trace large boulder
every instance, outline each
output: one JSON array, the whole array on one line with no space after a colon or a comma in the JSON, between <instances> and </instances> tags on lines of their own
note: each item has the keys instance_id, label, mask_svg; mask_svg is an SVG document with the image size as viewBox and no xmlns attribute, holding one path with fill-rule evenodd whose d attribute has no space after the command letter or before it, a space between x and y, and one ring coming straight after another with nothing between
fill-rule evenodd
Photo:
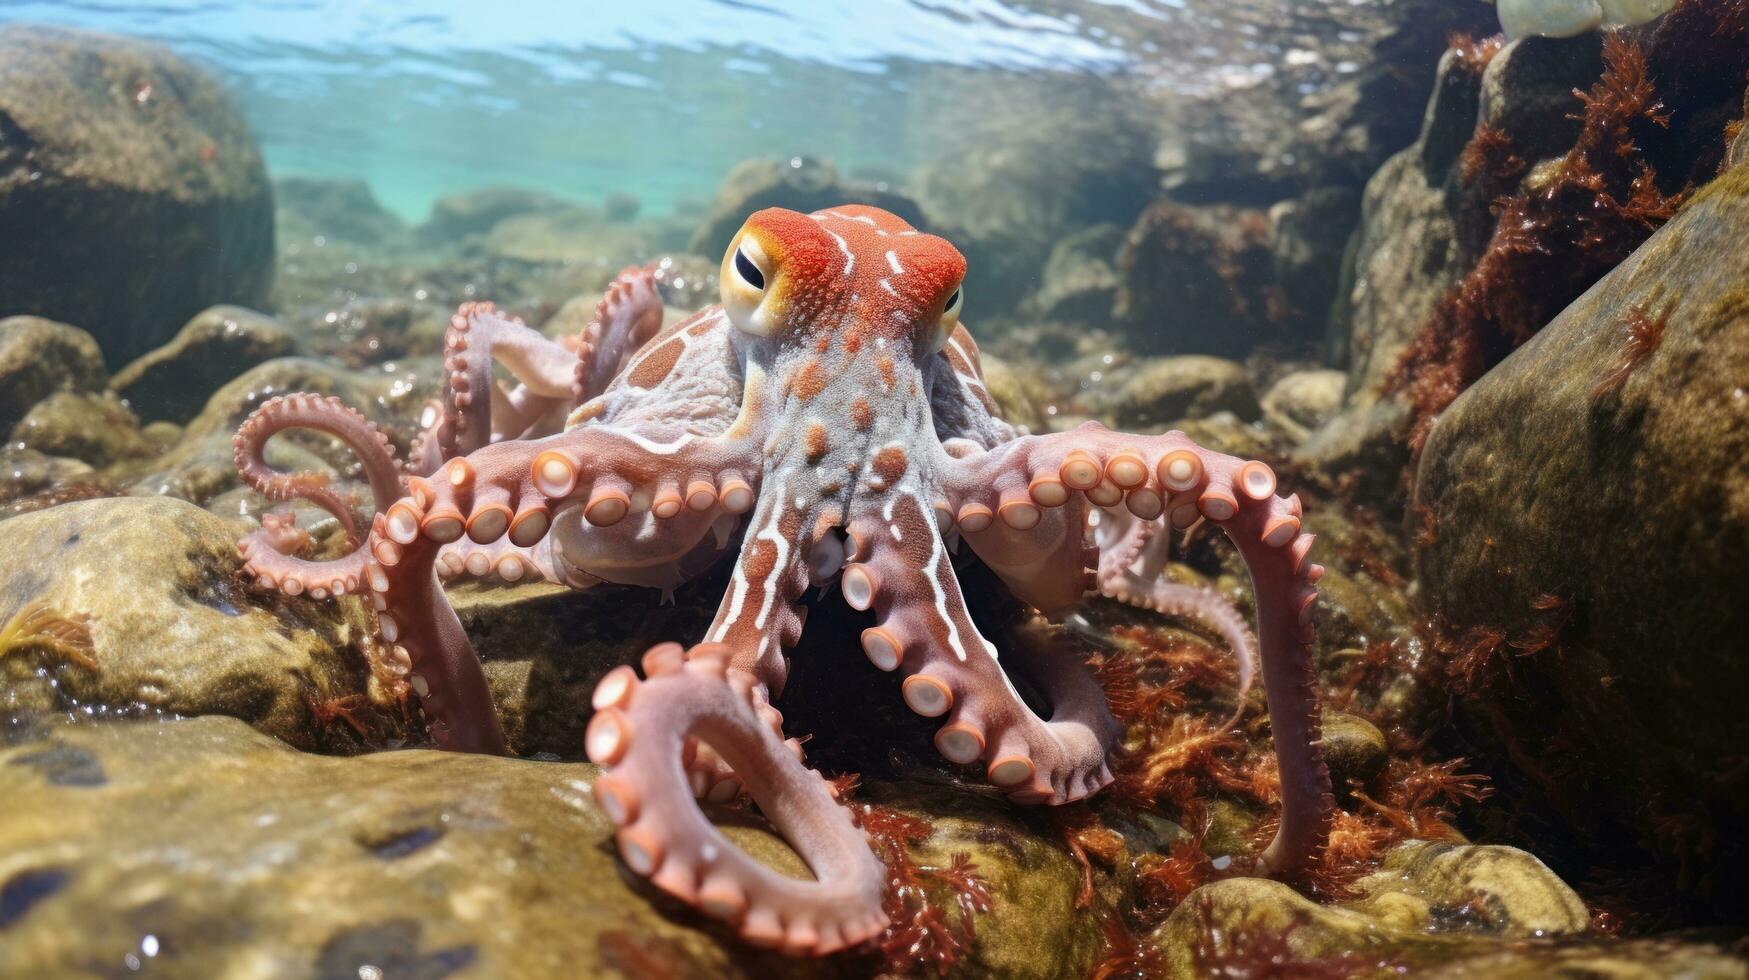
<instances>
[{"instance_id":1,"label":"large boulder","mask_svg":"<svg viewBox=\"0 0 1749 980\"><path fill-rule=\"evenodd\" d=\"M1571 825L1571 834L1600 862L1622 862L1622 842L1639 840L1686 888L1711 891L1715 908L1749 908L1749 851L1737 830L1749 800L1741 749L1749 740L1749 605L1742 601L1741 577L1749 562L1749 427L1744 417L1749 357L1749 165L1740 164L1709 185L1633 255L1457 400L1434 427L1420 465L1415 496L1422 596L1443 629L1447 655L1474 724Z\"/></svg>"},{"instance_id":2,"label":"large boulder","mask_svg":"<svg viewBox=\"0 0 1749 980\"><path fill-rule=\"evenodd\" d=\"M618 863L611 824L591 799L597 766L425 751L388 752L341 760L295 752L229 718L97 725L41 725L12 732L0 755L0 793L7 801L7 819L0 822L0 974L34 976L82 972L91 964L139 964L178 975L449 976L867 977L882 972L880 958L856 951L817 961L757 950L722 925L667 898ZM1100 925L1091 914L1071 915L1081 869L1052 836L1030 831L1013 806L948 788L913 791L871 786L857 793L920 823L925 836L903 848L918 866L944 867L963 852L987 884L992 907L975 915L976 939L952 975L1036 978L1085 975L1100 955ZM752 814L722 810L718 822L730 839L781 873L806 878L806 866ZM951 894L935 894L928 900L949 903L939 924L952 929ZM922 884L906 900L924 900Z\"/></svg>"},{"instance_id":3,"label":"large boulder","mask_svg":"<svg viewBox=\"0 0 1749 980\"><path fill-rule=\"evenodd\" d=\"M214 80L156 44L58 28L14 25L0 29L0 226L8 230L0 239L0 313L30 313L80 324L96 336L111 366L122 364L169 338L191 315L218 302L261 305L273 276L274 222L272 195L259 149L228 97Z\"/></svg>"}]
</instances>

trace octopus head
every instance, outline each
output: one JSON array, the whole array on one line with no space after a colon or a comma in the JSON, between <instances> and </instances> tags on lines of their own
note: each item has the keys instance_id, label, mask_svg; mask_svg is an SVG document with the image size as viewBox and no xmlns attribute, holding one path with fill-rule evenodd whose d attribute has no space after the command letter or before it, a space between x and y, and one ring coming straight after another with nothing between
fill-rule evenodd
<instances>
[{"instance_id":1,"label":"octopus head","mask_svg":"<svg viewBox=\"0 0 1749 980\"><path fill-rule=\"evenodd\" d=\"M741 334L775 342L784 349L808 346L821 351L835 345L852 356L868 345L921 358L940 351L954 331L964 300L961 285L966 269L965 260L947 240L919 232L894 214L868 206L846 205L806 215L777 207L754 213L730 242L720 274L724 309Z\"/></svg>"}]
</instances>

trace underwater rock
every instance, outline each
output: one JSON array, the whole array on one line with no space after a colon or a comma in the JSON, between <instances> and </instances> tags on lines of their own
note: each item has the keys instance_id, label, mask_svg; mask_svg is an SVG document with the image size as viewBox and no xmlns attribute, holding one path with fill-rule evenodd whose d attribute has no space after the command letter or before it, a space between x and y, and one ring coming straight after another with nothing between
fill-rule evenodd
<instances>
[{"instance_id":1,"label":"underwater rock","mask_svg":"<svg viewBox=\"0 0 1749 980\"><path fill-rule=\"evenodd\" d=\"M1194 207L1160 199L1147 207L1131 228L1116 259L1120 285L1113 313L1137 353L1187 354L1192 353L1239 357L1261 344L1276 339L1273 257L1269 248L1269 219L1260 211L1223 205Z\"/></svg>"},{"instance_id":2,"label":"underwater rock","mask_svg":"<svg viewBox=\"0 0 1749 980\"><path fill-rule=\"evenodd\" d=\"M0 826L0 877L7 896L0 974L43 975L135 960L174 974L225 975L236 971L353 978L372 966L383 976L435 977L470 971L492 976L863 977L882 972L880 958L853 952L817 961L758 950L622 869L615 857L612 823L596 808L590 789L600 770L587 763L541 763L469 754L403 750L342 759L298 753L230 719L211 717L173 721L41 726L12 733L0 755L0 787L10 815ZM1085 975L1099 955L1100 927L1092 914L1071 914L1080 871L1062 846L1022 824L1013 807L954 790L868 787L856 795L933 824L933 832L908 850L917 865L948 867L955 853L966 853L988 886L992 908L975 916L976 940L950 976L1060 977ZM711 810L730 840L785 874L806 876L805 864L749 812L728 806Z\"/></svg>"},{"instance_id":3,"label":"underwater rock","mask_svg":"<svg viewBox=\"0 0 1749 980\"><path fill-rule=\"evenodd\" d=\"M0 501L9 502L58 487L89 480L94 471L90 465L73 459L49 456L32 449L8 446L0 449ZM0 516L5 516L13 507L0 508Z\"/></svg>"},{"instance_id":4,"label":"underwater rock","mask_svg":"<svg viewBox=\"0 0 1749 980\"><path fill-rule=\"evenodd\" d=\"M232 715L294 745L310 748L325 744L312 712L311 699L363 690L365 661L347 645L360 634L346 623L341 607L275 595L257 595L238 581L237 528L182 500L127 497L72 502L0 522L0 553L32 558L0 566L0 609L8 617L37 602L64 616L88 615L95 669L27 648L10 650L1 661L0 699L12 710L88 708L99 712Z\"/></svg>"},{"instance_id":5,"label":"underwater rock","mask_svg":"<svg viewBox=\"0 0 1749 980\"><path fill-rule=\"evenodd\" d=\"M979 358L986 389L1002 418L1017 426L1023 426L1034 432L1048 431L1050 417L1046 412L1046 406L1051 400L1052 391L1034 364L1026 362L1015 362L981 351Z\"/></svg>"},{"instance_id":6,"label":"underwater rock","mask_svg":"<svg viewBox=\"0 0 1749 980\"><path fill-rule=\"evenodd\" d=\"M150 456L154 449L142 436L137 418L112 392L94 393L61 391L36 404L12 430L9 441L19 447L33 449L49 455L77 459L99 468L124 460Z\"/></svg>"},{"instance_id":7,"label":"underwater rock","mask_svg":"<svg viewBox=\"0 0 1749 980\"><path fill-rule=\"evenodd\" d=\"M1148 938L1147 975L1191 979L1214 976L1351 976L1407 974L1453 978L1580 976L1743 978L1749 971L1743 961L1708 943L1673 940L1620 940L1589 933L1585 903L1533 856L1512 848L1410 842L1387 855L1385 869L1356 883L1357 899L1321 906L1273 880L1238 878L1214 882L1192 892Z\"/></svg>"},{"instance_id":8,"label":"underwater rock","mask_svg":"<svg viewBox=\"0 0 1749 980\"><path fill-rule=\"evenodd\" d=\"M1749 743L1741 692L1749 689L1749 607L1740 601L1741 570L1749 564L1749 426L1744 425L1749 344L1749 166L1739 165L1707 186L1630 257L1456 400L1434 425L1418 471L1414 503L1422 597L1439 628L1439 648L1473 725L1570 826L1572 844L1602 865L1656 861L1668 883L1707 897L1710 909L1749 909L1749 851L1735 826L1749 806L1749 782L1733 748Z\"/></svg>"},{"instance_id":9,"label":"underwater rock","mask_svg":"<svg viewBox=\"0 0 1749 980\"><path fill-rule=\"evenodd\" d=\"M1363 784L1381 771L1387 760L1388 746L1384 735L1377 726L1363 718L1326 708L1321 715L1321 729L1324 754L1334 785L1340 790L1351 781Z\"/></svg>"},{"instance_id":10,"label":"underwater rock","mask_svg":"<svg viewBox=\"0 0 1749 980\"><path fill-rule=\"evenodd\" d=\"M382 206L365 180L289 177L273 181L281 236L309 237L317 234L335 240L378 246L397 243L407 235L407 226L397 215Z\"/></svg>"},{"instance_id":11,"label":"underwater rock","mask_svg":"<svg viewBox=\"0 0 1749 980\"><path fill-rule=\"evenodd\" d=\"M1657 19L1675 6L1676 0L1498 0L1498 11L1501 26L1508 38L1516 39L1536 35L1559 38L1571 37L1592 31L1601 26L1633 26Z\"/></svg>"},{"instance_id":12,"label":"underwater rock","mask_svg":"<svg viewBox=\"0 0 1749 980\"><path fill-rule=\"evenodd\" d=\"M1332 370L1295 371L1283 376L1272 385L1260 400L1263 419L1280 431L1291 441L1297 443L1305 439L1310 432L1327 422L1341 408L1347 379L1343 372Z\"/></svg>"},{"instance_id":13,"label":"underwater rock","mask_svg":"<svg viewBox=\"0 0 1749 980\"><path fill-rule=\"evenodd\" d=\"M795 157L787 159L756 158L743 161L730 170L719 186L707 217L692 233L686 251L709 256L722 256L734 234L754 211L769 207L780 207L806 213L852 201L889 211L922 230L930 228L916 202L883 184L870 184L847 179L828 161L807 157Z\"/></svg>"},{"instance_id":14,"label":"underwater rock","mask_svg":"<svg viewBox=\"0 0 1749 980\"><path fill-rule=\"evenodd\" d=\"M1361 195L1357 189L1333 186L1317 188L1295 199L1278 202L1268 210L1269 244L1273 261L1274 284L1286 309L1284 314L1303 323L1285 329L1296 338L1314 339L1326 331L1337 293L1346 248L1361 218Z\"/></svg>"},{"instance_id":15,"label":"underwater rock","mask_svg":"<svg viewBox=\"0 0 1749 980\"><path fill-rule=\"evenodd\" d=\"M267 315L240 307L220 306L205 310L189 321L170 342L140 357L117 372L111 381L111 388L122 397L142 420L184 423L196 415L212 393L247 370L266 361L292 354L294 346L290 335L280 323Z\"/></svg>"},{"instance_id":16,"label":"underwater rock","mask_svg":"<svg viewBox=\"0 0 1749 980\"><path fill-rule=\"evenodd\" d=\"M274 217L271 191L258 147L218 83L157 44L61 28L14 25L0 28L0 226L52 230L53 234L8 234L0 242L0 292L8 313L32 313L83 325L96 336L110 365L122 364L171 337L177 326L205 307L221 302L260 305L273 277ZM90 270L102 270L104 288L92 288Z\"/></svg>"},{"instance_id":17,"label":"underwater rock","mask_svg":"<svg viewBox=\"0 0 1749 980\"><path fill-rule=\"evenodd\" d=\"M1110 327L1119 282L1113 267L1125 235L1124 230L1115 224L1099 224L1068 235L1056 243L1044 265L1038 290L1026 299L1021 310L1025 316L1046 321L1086 324L1097 327Z\"/></svg>"},{"instance_id":18,"label":"underwater rock","mask_svg":"<svg viewBox=\"0 0 1749 980\"><path fill-rule=\"evenodd\" d=\"M204 505L215 505L216 497L239 486L231 440L241 422L259 405L275 395L298 392L337 396L379 426L403 452L412 436L412 424L425 400L431 397L437 376L435 363L410 361L397 364L394 372L383 370L354 371L311 358L287 357L261 363L220 388L185 427L179 442L165 453L117 475L140 493L166 494ZM348 450L324 436L294 436L269 442L268 461L282 470L313 469L338 473L343 480L357 472L357 461ZM256 512L262 502L256 496L243 501L226 501L225 516Z\"/></svg>"},{"instance_id":19,"label":"underwater rock","mask_svg":"<svg viewBox=\"0 0 1749 980\"><path fill-rule=\"evenodd\" d=\"M1343 411L1312 433L1295 455L1303 462L1333 473L1354 474L1362 500L1377 501L1399 494L1399 477L1408 460L1406 441L1409 412L1404 401L1383 396L1383 385L1421 324L1467 269L1444 188L1474 128L1480 93L1480 72L1455 50L1443 58L1417 143L1392 157L1366 185L1359 229L1347 260L1330 329L1349 368Z\"/></svg>"},{"instance_id":20,"label":"underwater rock","mask_svg":"<svg viewBox=\"0 0 1749 980\"><path fill-rule=\"evenodd\" d=\"M16 316L0 319L0 425L10 429L38 402L58 391L90 392L102 390L108 378L99 347L89 334L74 327L33 316Z\"/></svg>"},{"instance_id":21,"label":"underwater rock","mask_svg":"<svg viewBox=\"0 0 1749 980\"><path fill-rule=\"evenodd\" d=\"M1220 412L1231 412L1245 420L1255 420L1260 413L1256 392L1242 365L1221 358L1198 355L1152 358L1137 364L1114 392L1100 392L1094 404L1101 414L1110 418L1114 427L1128 431L1160 431L1178 420L1202 418Z\"/></svg>"},{"instance_id":22,"label":"underwater rock","mask_svg":"<svg viewBox=\"0 0 1749 980\"><path fill-rule=\"evenodd\" d=\"M1031 80L1009 73L980 72L942 84L937 107L923 124L929 154L916 173L918 193L934 230L947 236L968 259L967 296L983 318L1010 311L1043 285L1042 271L1054 248L1067 237L1102 223L1127 227L1158 192L1160 175L1153 159L1150 108L1125 87L1105 78L1054 73Z\"/></svg>"},{"instance_id":23,"label":"underwater rock","mask_svg":"<svg viewBox=\"0 0 1749 980\"><path fill-rule=\"evenodd\" d=\"M520 215L540 213L553 210L572 210L580 208L578 204L543 191L519 187L490 187L438 197L433 203L427 220L415 230L421 239L432 244L453 244L466 237L485 235L504 220Z\"/></svg>"}]
</instances>

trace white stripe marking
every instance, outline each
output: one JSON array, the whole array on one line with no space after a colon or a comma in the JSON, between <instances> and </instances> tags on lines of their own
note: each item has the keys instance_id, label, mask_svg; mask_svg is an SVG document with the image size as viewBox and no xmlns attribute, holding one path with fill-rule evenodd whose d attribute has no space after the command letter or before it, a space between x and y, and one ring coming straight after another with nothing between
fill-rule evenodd
<instances>
[{"instance_id":1,"label":"white stripe marking","mask_svg":"<svg viewBox=\"0 0 1749 980\"><path fill-rule=\"evenodd\" d=\"M905 270L900 263L895 251L889 249L885 255L892 270L895 275L903 274Z\"/></svg>"},{"instance_id":2,"label":"white stripe marking","mask_svg":"<svg viewBox=\"0 0 1749 980\"><path fill-rule=\"evenodd\" d=\"M844 239L840 235L827 229L823 229L835 242L837 246L846 259L846 263L842 275L849 276L854 268L855 258Z\"/></svg>"}]
</instances>

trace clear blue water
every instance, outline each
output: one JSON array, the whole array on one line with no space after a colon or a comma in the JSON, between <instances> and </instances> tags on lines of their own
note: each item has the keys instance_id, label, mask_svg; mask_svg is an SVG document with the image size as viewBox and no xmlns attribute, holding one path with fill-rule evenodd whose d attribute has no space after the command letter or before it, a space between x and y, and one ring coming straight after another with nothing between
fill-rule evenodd
<instances>
[{"instance_id":1,"label":"clear blue water","mask_svg":"<svg viewBox=\"0 0 1749 980\"><path fill-rule=\"evenodd\" d=\"M258 135L274 175L364 178L384 203L409 219L421 218L437 195L492 184L528 185L587 202L621 190L637 195L649 213L710 196L725 171L743 158L809 154L827 157L849 172L901 173L930 149L928 119L951 94L950 78L984 70L1040 74L1127 71L1129 46L1103 24L1175 17L1182 0L1086 0L1045 10L1005 0L647 0L643 2L480 0L0 0L0 19L62 24L158 39L223 76Z\"/></svg>"}]
</instances>

